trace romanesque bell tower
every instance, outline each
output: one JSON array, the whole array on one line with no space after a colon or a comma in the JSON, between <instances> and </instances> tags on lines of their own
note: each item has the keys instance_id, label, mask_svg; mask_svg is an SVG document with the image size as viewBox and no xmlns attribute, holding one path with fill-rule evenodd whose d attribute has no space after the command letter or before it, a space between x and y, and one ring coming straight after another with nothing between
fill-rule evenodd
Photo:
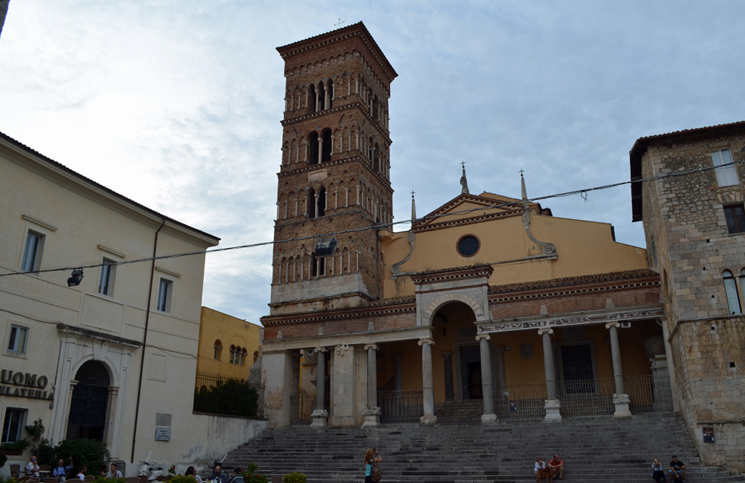
<instances>
[{"instance_id":1,"label":"romanesque bell tower","mask_svg":"<svg viewBox=\"0 0 745 483\"><path fill-rule=\"evenodd\" d=\"M271 316L353 306L381 297L383 265L382 254L375 226L392 221L392 191L390 181L390 139L388 131L390 84L398 76L362 22L278 48L285 63L286 86L281 165L278 175L278 187L271 301Z\"/></svg>"}]
</instances>

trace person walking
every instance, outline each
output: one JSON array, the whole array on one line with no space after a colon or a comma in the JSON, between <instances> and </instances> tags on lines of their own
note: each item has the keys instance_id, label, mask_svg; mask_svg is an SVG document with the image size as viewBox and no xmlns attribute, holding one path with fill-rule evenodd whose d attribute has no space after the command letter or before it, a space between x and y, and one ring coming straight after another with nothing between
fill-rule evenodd
<instances>
[{"instance_id":1,"label":"person walking","mask_svg":"<svg viewBox=\"0 0 745 483\"><path fill-rule=\"evenodd\" d=\"M373 483L372 474L373 464L376 464L382 462L382 458L379 454L376 448L369 448L366 452L364 457L365 471L365 483Z\"/></svg>"}]
</instances>

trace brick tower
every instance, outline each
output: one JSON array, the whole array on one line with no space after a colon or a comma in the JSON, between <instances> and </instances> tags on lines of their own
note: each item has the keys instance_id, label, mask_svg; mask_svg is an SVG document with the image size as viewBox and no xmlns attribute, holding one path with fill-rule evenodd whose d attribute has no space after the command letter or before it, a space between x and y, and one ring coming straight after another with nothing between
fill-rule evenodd
<instances>
[{"instance_id":1,"label":"brick tower","mask_svg":"<svg viewBox=\"0 0 745 483\"><path fill-rule=\"evenodd\" d=\"M280 315L334 308L350 307L381 297L383 261L376 230L366 228L392 221L392 192L390 181L390 139L388 130L390 83L398 76L362 22L278 48L285 63L286 88L281 167L278 176L277 214L274 241L297 240L276 243L274 247L270 315ZM341 231L358 229L342 234L324 235Z\"/></svg>"}]
</instances>

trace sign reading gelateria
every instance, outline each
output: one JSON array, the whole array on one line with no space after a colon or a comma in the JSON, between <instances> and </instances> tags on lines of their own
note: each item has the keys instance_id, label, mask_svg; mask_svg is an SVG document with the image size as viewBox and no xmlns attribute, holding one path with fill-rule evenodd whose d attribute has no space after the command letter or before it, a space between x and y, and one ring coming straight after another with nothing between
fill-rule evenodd
<instances>
[{"instance_id":1,"label":"sign reading gelateria","mask_svg":"<svg viewBox=\"0 0 745 483\"><path fill-rule=\"evenodd\" d=\"M0 374L0 382L4 385L0 385L0 396L7 396L22 397L46 400L53 400L54 396L54 391L46 391L45 389L48 383L48 377L41 375L18 372L3 369ZM8 384L22 387L10 387L3 384Z\"/></svg>"}]
</instances>

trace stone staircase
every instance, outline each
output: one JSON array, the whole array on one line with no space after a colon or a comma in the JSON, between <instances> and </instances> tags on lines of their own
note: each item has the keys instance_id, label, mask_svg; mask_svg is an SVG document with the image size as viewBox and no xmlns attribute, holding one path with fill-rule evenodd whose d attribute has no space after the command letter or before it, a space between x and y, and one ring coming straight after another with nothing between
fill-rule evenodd
<instances>
[{"instance_id":1,"label":"stone staircase","mask_svg":"<svg viewBox=\"0 0 745 483\"><path fill-rule=\"evenodd\" d=\"M745 481L745 477L702 465L681 418L671 414L651 414L620 421L609 418L570 418L556 424L539 421L502 422L492 425L454 423L423 427L417 424L392 424L373 429L335 428L312 430L307 426L270 430L229 454L223 468L244 467L253 461L261 468L260 472L271 477L298 471L306 474L310 483L333 482L364 482L363 459L366 448L377 447L382 457L383 482L481 483L534 482L533 465L538 454L547 461L557 451L567 466L565 480L574 482L651 483L651 461L657 456L666 466L674 453L688 466L687 483L709 482L718 483Z\"/></svg>"}]
</instances>

